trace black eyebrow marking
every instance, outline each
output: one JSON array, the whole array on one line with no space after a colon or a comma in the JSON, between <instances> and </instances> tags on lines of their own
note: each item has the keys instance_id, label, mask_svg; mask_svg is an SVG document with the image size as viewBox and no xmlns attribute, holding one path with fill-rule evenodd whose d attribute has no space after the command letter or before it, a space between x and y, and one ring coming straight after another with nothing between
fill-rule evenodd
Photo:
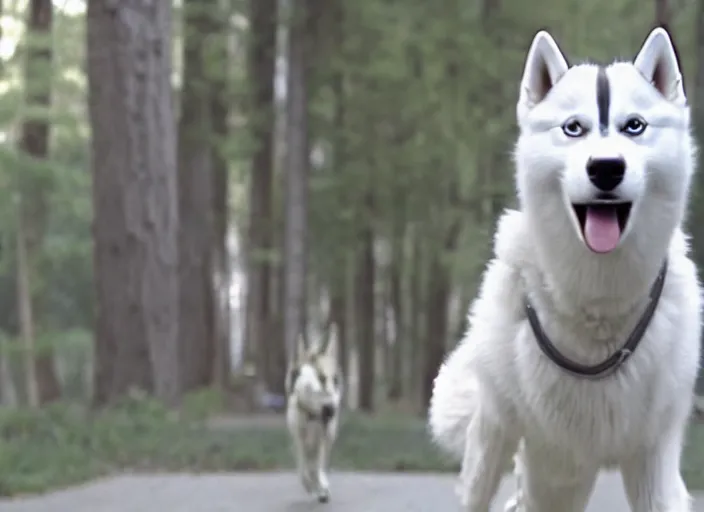
<instances>
[{"instance_id":1,"label":"black eyebrow marking","mask_svg":"<svg viewBox=\"0 0 704 512\"><path fill-rule=\"evenodd\" d=\"M597 102L599 126L599 130L602 136L606 136L608 133L610 104L610 84L604 67L599 67L597 75L596 87L597 97Z\"/></svg>"}]
</instances>

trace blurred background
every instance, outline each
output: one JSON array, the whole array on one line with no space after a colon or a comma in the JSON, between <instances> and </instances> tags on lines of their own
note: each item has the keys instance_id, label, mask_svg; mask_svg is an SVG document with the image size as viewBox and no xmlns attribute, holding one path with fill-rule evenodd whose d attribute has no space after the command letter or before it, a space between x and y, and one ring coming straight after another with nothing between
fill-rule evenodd
<instances>
[{"instance_id":1,"label":"blurred background","mask_svg":"<svg viewBox=\"0 0 704 512\"><path fill-rule=\"evenodd\" d=\"M572 62L633 57L654 23L667 23L678 45L698 139L704 141L704 0L433 0L156 0L1 0L0 19L0 496L57 488L118 470L269 470L293 467L282 417L286 364L296 336L302 331L309 343L324 337L333 323L339 327L346 410L332 466L351 470L456 471L426 440L424 413L438 365L466 329L466 313L491 250L491 234L498 214L515 202L511 150L516 133L515 106L525 53L536 30L548 27ZM686 453L685 472L689 485L704 489L704 429L694 424ZM695 260L704 264L704 176L698 175L690 217Z\"/></svg>"}]
</instances>

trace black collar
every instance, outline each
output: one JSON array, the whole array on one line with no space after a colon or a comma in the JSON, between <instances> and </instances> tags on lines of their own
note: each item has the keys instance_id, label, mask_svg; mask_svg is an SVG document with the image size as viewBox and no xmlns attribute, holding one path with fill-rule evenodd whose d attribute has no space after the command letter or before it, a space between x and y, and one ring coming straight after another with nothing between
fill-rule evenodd
<instances>
[{"instance_id":1,"label":"black collar","mask_svg":"<svg viewBox=\"0 0 704 512\"><path fill-rule=\"evenodd\" d=\"M527 298L525 300L525 312L539 347L550 360L562 369L574 376L594 380L599 380L609 376L619 369L634 352L639 344L652 319L661 295L667 271L667 260L665 260L657 277L651 288L648 304L640 319L621 349L602 362L592 366L580 364L569 359L560 353L543 330L535 310Z\"/></svg>"}]
</instances>

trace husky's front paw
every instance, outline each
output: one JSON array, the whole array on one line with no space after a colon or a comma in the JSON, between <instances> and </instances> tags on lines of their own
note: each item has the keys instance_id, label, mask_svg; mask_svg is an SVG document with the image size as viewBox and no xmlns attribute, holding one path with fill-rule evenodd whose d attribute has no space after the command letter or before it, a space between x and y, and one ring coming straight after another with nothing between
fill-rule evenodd
<instances>
[{"instance_id":1,"label":"husky's front paw","mask_svg":"<svg viewBox=\"0 0 704 512\"><path fill-rule=\"evenodd\" d=\"M318 474L318 485L317 498L320 503L327 503L330 498L330 494L329 483L326 475L323 471Z\"/></svg>"},{"instance_id":2,"label":"husky's front paw","mask_svg":"<svg viewBox=\"0 0 704 512\"><path fill-rule=\"evenodd\" d=\"M464 482L461 476L460 476L455 486L455 492L460 502L461 507L465 510L468 506L470 501L469 491L468 487Z\"/></svg>"},{"instance_id":3,"label":"husky's front paw","mask_svg":"<svg viewBox=\"0 0 704 512\"><path fill-rule=\"evenodd\" d=\"M328 488L322 488L317 491L317 500L321 503L327 503L330 499L330 492Z\"/></svg>"}]
</instances>

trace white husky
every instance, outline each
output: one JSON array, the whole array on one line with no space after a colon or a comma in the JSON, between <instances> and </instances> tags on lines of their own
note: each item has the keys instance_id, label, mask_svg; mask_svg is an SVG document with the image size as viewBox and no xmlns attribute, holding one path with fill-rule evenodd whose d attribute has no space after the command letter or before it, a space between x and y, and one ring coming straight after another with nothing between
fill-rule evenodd
<instances>
[{"instance_id":1,"label":"white husky","mask_svg":"<svg viewBox=\"0 0 704 512\"><path fill-rule=\"evenodd\" d=\"M700 291L682 227L696 152L690 134L690 117L676 53L667 31L659 27L651 32L634 61L601 66L586 64L570 67L551 35L541 31L535 36L527 57L516 111L520 133L515 151L520 210L504 213L495 236L495 257L488 265L478 297L470 310L470 331L442 366L436 379L428 419L435 442L463 459L458 488L465 511L488 512L502 475L514 455L521 488L510 508L524 512L580 512L585 509L599 469L615 467L621 470L631 509L636 512L690 512L690 499L679 469L684 436L693 401L693 389L699 361Z\"/></svg>"},{"instance_id":2,"label":"white husky","mask_svg":"<svg viewBox=\"0 0 704 512\"><path fill-rule=\"evenodd\" d=\"M287 372L286 389L288 397L287 412L287 424L293 441L299 476L306 491L315 495L320 502L327 502L330 497L330 489L327 474L330 453L337 434L342 389L339 369L336 328L333 326L326 343L306 349L301 336L298 341L295 359Z\"/></svg>"}]
</instances>

